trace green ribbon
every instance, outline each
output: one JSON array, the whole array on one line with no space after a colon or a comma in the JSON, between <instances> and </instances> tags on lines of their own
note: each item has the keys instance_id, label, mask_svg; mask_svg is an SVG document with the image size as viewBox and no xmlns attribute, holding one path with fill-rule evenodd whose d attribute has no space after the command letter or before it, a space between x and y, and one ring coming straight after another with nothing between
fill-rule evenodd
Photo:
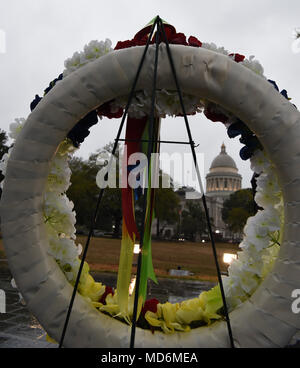
<instances>
[{"instance_id":1,"label":"green ribbon","mask_svg":"<svg viewBox=\"0 0 300 368\"><path fill-rule=\"evenodd\" d=\"M154 197L153 189L151 189L151 182L152 165L150 159L148 170L148 178L147 201L146 214L144 228L143 244L142 251L142 258L140 279L139 290L139 297L141 296L144 302L146 300L147 292L147 284L148 278L152 280L156 283L158 283L154 270L152 256L152 248L151 235L152 221L154 217L154 198L152 198L152 194ZM148 122L145 128L143 135L143 140L149 140L148 127L150 122ZM143 142L142 149L144 153L148 152L148 145L153 143L151 142ZM157 138L159 126L159 119L155 119L155 135ZM157 153L158 146L156 142L155 143L153 151Z\"/></svg>"}]
</instances>

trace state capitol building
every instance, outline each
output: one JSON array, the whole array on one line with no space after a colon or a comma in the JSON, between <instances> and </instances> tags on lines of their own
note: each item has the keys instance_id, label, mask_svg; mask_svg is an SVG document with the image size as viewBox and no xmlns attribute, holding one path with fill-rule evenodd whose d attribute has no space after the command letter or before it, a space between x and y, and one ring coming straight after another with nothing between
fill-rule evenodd
<instances>
[{"instance_id":1,"label":"state capitol building","mask_svg":"<svg viewBox=\"0 0 300 368\"><path fill-rule=\"evenodd\" d=\"M207 205L209 209L210 216L213 218L214 230L221 233L224 238L230 237L222 219L222 214L223 202L234 192L241 189L242 176L238 173L238 169L232 157L227 154L224 142L221 147L221 151L217 157L213 160L206 178L206 195Z\"/></svg>"},{"instance_id":2,"label":"state capitol building","mask_svg":"<svg viewBox=\"0 0 300 368\"><path fill-rule=\"evenodd\" d=\"M220 152L213 160L209 169L209 172L206 176L206 201L210 217L212 220L214 232L227 239L232 238L233 234L228 231L222 219L222 210L224 201L234 192L241 189L242 176L238 173L238 169L233 158L226 152L226 148L223 142ZM195 192L193 188L183 187L176 191L180 198L181 211L185 209L187 201L198 200L200 199L194 199L187 193ZM163 238L166 234L166 230L172 236L176 231L175 227L170 225L171 226L164 226Z\"/></svg>"}]
</instances>

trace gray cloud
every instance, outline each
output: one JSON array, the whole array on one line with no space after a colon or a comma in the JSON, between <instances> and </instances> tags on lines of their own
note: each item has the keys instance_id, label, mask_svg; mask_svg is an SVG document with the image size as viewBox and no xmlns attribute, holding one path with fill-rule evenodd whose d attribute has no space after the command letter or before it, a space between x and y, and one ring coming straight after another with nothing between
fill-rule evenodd
<instances>
[{"instance_id":1,"label":"gray cloud","mask_svg":"<svg viewBox=\"0 0 300 368\"><path fill-rule=\"evenodd\" d=\"M137 1L127 1L109 2L88 0L84 2L65 0L11 0L0 3L0 29L6 33L6 54L0 54L0 127L6 131L15 117L28 117L30 103L36 94L41 94L48 83L62 72L64 60L83 48L90 40L110 38L114 44L119 40L129 39L151 19L158 14L188 36L194 35L204 42L213 42L228 49L248 56L255 55L265 68L265 73L268 78L276 80L281 89L286 88L296 105L300 105L300 91L298 87L298 75L300 55L292 53L293 31L300 23L300 4L298 0L291 0L284 2L278 0L250 1L246 2L239 0L213 0L209 2L168 0L162 1L155 0L148 3ZM244 179L243 186L248 188L251 175L248 162L241 162L238 153L241 146L237 140L228 140L224 125L207 121L202 115L190 119L195 141L200 144L198 150L205 153L206 171L212 159L219 153L221 143L225 142L228 152L235 160ZM95 127L79 153L85 157L115 138L118 122L104 119ZM162 127L162 136L177 140L186 137L182 118L164 120ZM168 152L175 147L167 147Z\"/></svg>"}]
</instances>

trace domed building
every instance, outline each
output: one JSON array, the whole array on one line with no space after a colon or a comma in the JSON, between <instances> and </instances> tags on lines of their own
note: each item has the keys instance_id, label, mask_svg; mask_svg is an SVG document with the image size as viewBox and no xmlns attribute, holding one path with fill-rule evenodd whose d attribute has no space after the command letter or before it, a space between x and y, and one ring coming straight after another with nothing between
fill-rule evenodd
<instances>
[{"instance_id":1,"label":"domed building","mask_svg":"<svg viewBox=\"0 0 300 368\"><path fill-rule=\"evenodd\" d=\"M232 193L236 191L241 189L241 184L242 178L240 174L238 174L238 170L234 161L231 156L227 154L224 142L221 147L221 151L219 155L215 157L210 167L209 172L206 177L206 195L211 197L213 196L217 196L222 198L227 197Z\"/></svg>"},{"instance_id":2,"label":"domed building","mask_svg":"<svg viewBox=\"0 0 300 368\"><path fill-rule=\"evenodd\" d=\"M206 202L210 217L212 220L212 227L215 233L225 239L239 238L240 234L232 234L226 227L222 219L222 210L224 201L234 192L241 189L242 176L238 173L238 169L232 157L227 154L225 146L223 142L219 155L215 157L211 164L209 171L206 177ZM185 186L180 188L176 191L180 201L180 214L187 209L187 201L199 201L201 197L200 193L196 192L194 188ZM161 227L162 229L161 236L165 238L172 237L175 235L178 230L178 225L163 223ZM156 228L157 222L155 218L152 225L152 234L155 235L157 234ZM197 235L197 241L203 240ZM181 225L181 218L179 224L179 229Z\"/></svg>"},{"instance_id":3,"label":"domed building","mask_svg":"<svg viewBox=\"0 0 300 368\"><path fill-rule=\"evenodd\" d=\"M220 233L225 238L231 236L226 229L226 227L222 219L222 214L223 202L234 192L241 189L242 176L238 173L238 169L232 157L227 154L224 142L221 147L221 151L219 155L215 157L211 164L209 171L206 177L206 195L210 216L213 220L215 232Z\"/></svg>"}]
</instances>

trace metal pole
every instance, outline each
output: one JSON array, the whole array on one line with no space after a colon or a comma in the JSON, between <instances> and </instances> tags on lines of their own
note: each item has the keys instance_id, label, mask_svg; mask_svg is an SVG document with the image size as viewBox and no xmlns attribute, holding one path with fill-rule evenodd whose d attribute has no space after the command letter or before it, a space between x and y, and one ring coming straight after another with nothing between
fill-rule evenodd
<instances>
[{"instance_id":1,"label":"metal pole","mask_svg":"<svg viewBox=\"0 0 300 368\"><path fill-rule=\"evenodd\" d=\"M138 255L137 269L136 284L135 289L134 304L132 322L130 344L130 348L134 348L137 317L138 302L140 281L141 270L142 264L142 253L143 243L145 224L146 215L147 199L147 191L152 188L149 188L146 187L144 191L143 204L143 211L141 227L140 236L140 251ZM156 91L157 68L158 64L159 43L158 42L159 38L159 34L157 29L155 40L156 45L155 60L154 69L153 84L152 95L151 110L149 118L149 136L150 142L148 146L147 158L148 166L148 179L149 177L149 171L151 156L153 150L154 136L154 114ZM156 19L156 24L160 19L158 16Z\"/></svg>"},{"instance_id":2,"label":"metal pole","mask_svg":"<svg viewBox=\"0 0 300 368\"><path fill-rule=\"evenodd\" d=\"M202 200L206 217L209 234L212 245L213 254L214 256L218 279L219 284L221 293L227 326L230 343L231 347L234 348L234 343L230 321L226 300L222 279L218 261L217 257L217 253L212 230L210 221L209 214L203 188L196 156L194 143L192 139L192 136L184 105L180 86L178 80L176 71L173 59L169 45L163 25L161 21L160 21L158 26L162 31L166 45L166 48L176 87L178 93L181 106L187 131L190 143L193 159L196 170L197 176L201 190L202 194Z\"/></svg>"},{"instance_id":3,"label":"metal pole","mask_svg":"<svg viewBox=\"0 0 300 368\"><path fill-rule=\"evenodd\" d=\"M59 348L62 348L64 340L72 310L82 271L84 263L87 253L90 242L97 219L100 205L104 191L104 187L100 191L97 202L93 217L91 221L90 231L89 232L85 247L84 248L80 265L72 294L65 321L63 328L59 345ZM139 65L130 93L120 125L115 141L110 160L108 164L108 172L110 171L113 160L113 157L116 151L120 137L124 124L135 90L137 83L145 58L150 42L153 33L158 20L158 18L153 25ZM107 172L106 177L109 176Z\"/></svg>"}]
</instances>

